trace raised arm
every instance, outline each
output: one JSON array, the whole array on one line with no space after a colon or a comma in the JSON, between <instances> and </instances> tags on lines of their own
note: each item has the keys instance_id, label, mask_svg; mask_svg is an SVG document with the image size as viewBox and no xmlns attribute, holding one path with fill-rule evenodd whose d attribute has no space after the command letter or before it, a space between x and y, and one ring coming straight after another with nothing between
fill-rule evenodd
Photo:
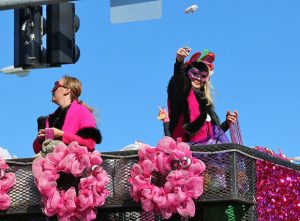
<instances>
[{"instance_id":1,"label":"raised arm","mask_svg":"<svg viewBox=\"0 0 300 221\"><path fill-rule=\"evenodd\" d=\"M183 47L178 49L176 55L176 61L174 67L174 77L183 78L184 76L184 60L188 55L189 57L189 53L191 50L191 48Z\"/></svg>"},{"instance_id":2,"label":"raised arm","mask_svg":"<svg viewBox=\"0 0 300 221\"><path fill-rule=\"evenodd\" d=\"M179 48L176 54L176 62L174 65L174 71L173 75L170 80L168 86L168 99L173 101L174 97L177 101L175 102L178 102L178 98L185 93L185 91L190 87L188 87L190 83L189 80L185 74L185 70L184 59L188 56L191 49L189 48Z\"/></svg>"}]
</instances>

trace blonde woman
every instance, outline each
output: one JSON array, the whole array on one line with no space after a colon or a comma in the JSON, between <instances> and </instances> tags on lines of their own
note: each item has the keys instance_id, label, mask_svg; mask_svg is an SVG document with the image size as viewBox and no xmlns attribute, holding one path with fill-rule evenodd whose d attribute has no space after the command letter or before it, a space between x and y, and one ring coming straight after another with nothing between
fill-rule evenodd
<instances>
[{"instance_id":1,"label":"blonde woman","mask_svg":"<svg viewBox=\"0 0 300 221\"><path fill-rule=\"evenodd\" d=\"M52 96L52 102L58 105L58 108L53 113L46 117L40 117L38 120L38 134L33 144L34 153L39 153L42 148L42 144L45 139L51 139L60 140L67 144L71 143L73 141L77 141L79 145L87 147L90 151L94 150L96 143L100 143L102 139L101 133L97 127L93 114L93 109L78 99L82 91L82 87L81 83L76 77L65 76L54 83L53 89L51 90Z\"/></svg>"},{"instance_id":2,"label":"blonde woman","mask_svg":"<svg viewBox=\"0 0 300 221\"><path fill-rule=\"evenodd\" d=\"M226 121L220 124L219 119L214 109L213 103L210 92L211 87L210 82L210 77L213 71L214 67L212 63L215 59L215 55L207 50L202 53L198 52L193 55L190 60L184 63L184 59L188 56L192 49L185 47L177 49L176 62L174 66L174 73L169 82L168 89L168 97L169 121L163 118L165 130L165 134L169 135L175 139L180 138L184 142L208 144L217 143L224 143L229 142L224 132L229 128L230 124L235 122L237 117L237 111L232 112L228 111L226 115ZM167 115L162 113L163 109L160 110L160 115L163 116ZM168 132L166 134L166 128L168 128Z\"/></svg>"}]
</instances>

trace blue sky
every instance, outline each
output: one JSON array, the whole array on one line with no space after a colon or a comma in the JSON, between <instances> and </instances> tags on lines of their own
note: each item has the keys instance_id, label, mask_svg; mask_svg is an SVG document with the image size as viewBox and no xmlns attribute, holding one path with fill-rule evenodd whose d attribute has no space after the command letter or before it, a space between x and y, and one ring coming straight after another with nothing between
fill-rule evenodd
<instances>
[{"instance_id":1,"label":"blue sky","mask_svg":"<svg viewBox=\"0 0 300 221\"><path fill-rule=\"evenodd\" d=\"M57 108L51 101L51 89L55 80L66 74L79 78L83 84L82 100L97 109L97 122L103 136L103 142L95 148L100 151L116 151L138 139L154 146L163 135L163 129L161 124L156 118L159 106L166 106L166 87L172 74L176 51L180 46L189 45L195 52L208 48L216 54L215 70L212 80L214 91L213 95L217 112L220 118L224 120L227 109L238 109L244 145L249 147L258 145L267 147L277 151L278 146L289 157L300 155L299 141L300 125L299 111L300 105L299 80L300 40L300 1L296 0L251 1L229 0L225 1L213 0L184 0L176 1L166 0L162 2L162 15L161 19L120 24L111 24L110 19L109 1L93 0L76 1L76 10L81 22L80 28L75 38L82 53L79 61L73 65L65 65L60 68L38 69L34 70L26 77L0 74L0 146L8 149L10 153L21 158L33 156L32 142L37 132L37 116L50 114ZM13 64L13 10L0 11L0 69ZM199 8L195 14L183 14L184 9L193 4L197 4Z\"/></svg>"}]
</instances>

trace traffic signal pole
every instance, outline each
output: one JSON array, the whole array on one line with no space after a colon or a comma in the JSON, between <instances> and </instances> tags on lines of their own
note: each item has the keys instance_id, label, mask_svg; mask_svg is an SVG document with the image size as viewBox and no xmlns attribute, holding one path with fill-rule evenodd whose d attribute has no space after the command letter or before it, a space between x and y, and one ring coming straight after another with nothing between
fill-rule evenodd
<instances>
[{"instance_id":1,"label":"traffic signal pole","mask_svg":"<svg viewBox=\"0 0 300 221\"><path fill-rule=\"evenodd\" d=\"M66 2L71 1L73 0L1 0L0 3L0 10L16 9L24 7L28 7L41 5L48 4L52 4Z\"/></svg>"}]
</instances>

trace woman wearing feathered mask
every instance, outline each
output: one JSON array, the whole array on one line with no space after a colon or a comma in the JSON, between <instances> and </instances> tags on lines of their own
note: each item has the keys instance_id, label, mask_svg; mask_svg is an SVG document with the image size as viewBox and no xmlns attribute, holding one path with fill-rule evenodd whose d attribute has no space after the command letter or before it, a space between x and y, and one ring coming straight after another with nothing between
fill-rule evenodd
<instances>
[{"instance_id":1,"label":"woman wearing feathered mask","mask_svg":"<svg viewBox=\"0 0 300 221\"><path fill-rule=\"evenodd\" d=\"M211 52L207 50L203 52L197 52L191 56L190 60L184 63L184 59L190 54L191 48L184 47L178 49L176 57L176 62L174 66L174 73L169 82L168 87L168 103L169 117L165 109L160 109L159 117L164 123L165 135L173 137L175 139L179 138L185 142L206 144L223 143L229 142L225 133L228 129L231 123L235 123L238 114L237 111L232 112L228 111L226 115L226 120L221 124L217 115L214 109L213 101L211 95L211 89L210 78L214 69L213 62L216 56Z\"/></svg>"}]
</instances>

